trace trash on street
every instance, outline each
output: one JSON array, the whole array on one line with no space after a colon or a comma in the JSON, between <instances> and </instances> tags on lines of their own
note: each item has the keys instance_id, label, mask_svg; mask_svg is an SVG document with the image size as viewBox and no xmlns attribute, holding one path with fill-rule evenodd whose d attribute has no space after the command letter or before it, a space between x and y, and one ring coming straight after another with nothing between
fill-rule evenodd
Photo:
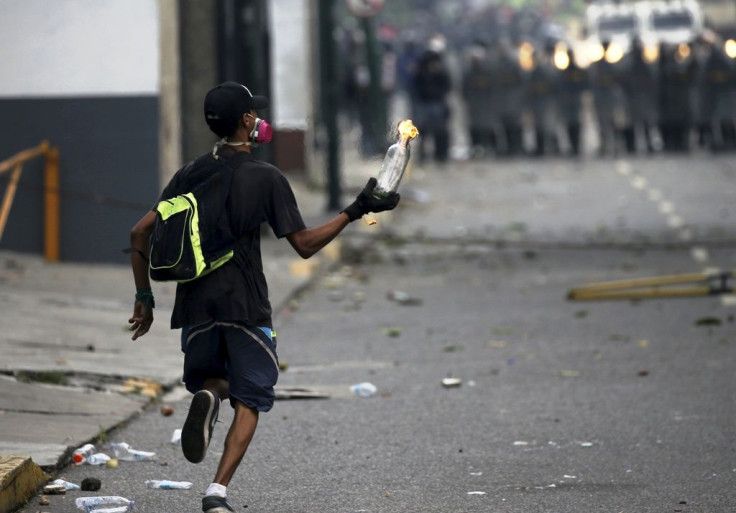
<instances>
[{"instance_id":1,"label":"trash on street","mask_svg":"<svg viewBox=\"0 0 736 513\"><path fill-rule=\"evenodd\" d=\"M74 464L80 464L84 463L87 458L96 452L96 447L92 444L87 444L75 450L72 457Z\"/></svg>"},{"instance_id":2,"label":"trash on street","mask_svg":"<svg viewBox=\"0 0 736 513\"><path fill-rule=\"evenodd\" d=\"M152 489L162 489L166 490L181 489L190 489L193 485L193 483L186 481L155 480L146 480L145 483L147 488Z\"/></svg>"},{"instance_id":3,"label":"trash on street","mask_svg":"<svg viewBox=\"0 0 736 513\"><path fill-rule=\"evenodd\" d=\"M367 398L373 396L377 391L376 386L371 383L367 382L363 382L351 386L350 388L351 392L356 395L363 398Z\"/></svg>"},{"instance_id":4,"label":"trash on street","mask_svg":"<svg viewBox=\"0 0 736 513\"><path fill-rule=\"evenodd\" d=\"M178 428L174 430L174 431L171 438L170 443L176 445L181 445L181 437L182 429Z\"/></svg>"},{"instance_id":5,"label":"trash on street","mask_svg":"<svg viewBox=\"0 0 736 513\"><path fill-rule=\"evenodd\" d=\"M99 513L122 513L133 510L135 502L120 496L94 496L92 497L82 497L75 500L76 507L86 513L94 512Z\"/></svg>"},{"instance_id":6,"label":"trash on street","mask_svg":"<svg viewBox=\"0 0 736 513\"><path fill-rule=\"evenodd\" d=\"M96 466L105 464L112 458L106 454L102 453L95 453L84 459L84 460L81 462Z\"/></svg>"},{"instance_id":7,"label":"trash on street","mask_svg":"<svg viewBox=\"0 0 736 513\"><path fill-rule=\"evenodd\" d=\"M382 333L388 337L395 338L399 337L402 333L402 329L399 327L394 327L396 326L392 327L389 327L383 328Z\"/></svg>"},{"instance_id":8,"label":"trash on street","mask_svg":"<svg viewBox=\"0 0 736 513\"><path fill-rule=\"evenodd\" d=\"M66 491L73 490L80 490L80 486L62 479L57 479L48 484L50 485L59 485L64 487Z\"/></svg>"},{"instance_id":9,"label":"trash on street","mask_svg":"<svg viewBox=\"0 0 736 513\"><path fill-rule=\"evenodd\" d=\"M43 487L43 494L55 495L66 494L67 488L62 484L49 484Z\"/></svg>"},{"instance_id":10,"label":"trash on street","mask_svg":"<svg viewBox=\"0 0 736 513\"><path fill-rule=\"evenodd\" d=\"M81 485L81 491L98 491L101 487L101 482L98 478L89 477L82 480Z\"/></svg>"},{"instance_id":11,"label":"trash on street","mask_svg":"<svg viewBox=\"0 0 736 513\"><path fill-rule=\"evenodd\" d=\"M442 379L441 383L443 387L447 388L451 388L460 387L462 384L462 380L458 378L453 378L450 377Z\"/></svg>"},{"instance_id":12,"label":"trash on street","mask_svg":"<svg viewBox=\"0 0 736 513\"><path fill-rule=\"evenodd\" d=\"M153 452L150 452L133 449L129 444L122 442L124 443L114 443L110 445L117 459L125 461L146 461L154 459L157 453Z\"/></svg>"},{"instance_id":13,"label":"trash on street","mask_svg":"<svg viewBox=\"0 0 736 513\"><path fill-rule=\"evenodd\" d=\"M406 292L399 290L390 290L386 292L386 297L390 300L402 305L411 306L418 306L423 304L423 299L412 296Z\"/></svg>"}]
</instances>

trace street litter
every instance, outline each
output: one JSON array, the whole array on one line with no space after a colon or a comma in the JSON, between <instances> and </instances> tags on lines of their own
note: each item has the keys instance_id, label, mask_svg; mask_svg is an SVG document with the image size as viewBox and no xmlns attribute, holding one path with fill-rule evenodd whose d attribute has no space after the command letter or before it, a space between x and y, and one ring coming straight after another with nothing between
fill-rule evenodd
<instances>
[{"instance_id":1,"label":"street litter","mask_svg":"<svg viewBox=\"0 0 736 513\"><path fill-rule=\"evenodd\" d=\"M399 327L387 327L382 329L382 333L387 336L393 338L399 337L402 333L402 329Z\"/></svg>"},{"instance_id":2,"label":"street litter","mask_svg":"<svg viewBox=\"0 0 736 513\"><path fill-rule=\"evenodd\" d=\"M53 495L66 494L67 490L65 486L61 484L49 484L43 487L43 493L46 494Z\"/></svg>"},{"instance_id":3,"label":"street litter","mask_svg":"<svg viewBox=\"0 0 736 513\"><path fill-rule=\"evenodd\" d=\"M101 482L98 478L89 477L82 480L81 485L81 491L98 491L101 487Z\"/></svg>"},{"instance_id":4,"label":"street litter","mask_svg":"<svg viewBox=\"0 0 736 513\"><path fill-rule=\"evenodd\" d=\"M567 377L569 378L578 377L581 375L580 371L574 370L562 370L558 372L561 377Z\"/></svg>"},{"instance_id":5,"label":"street litter","mask_svg":"<svg viewBox=\"0 0 736 513\"><path fill-rule=\"evenodd\" d=\"M106 454L102 453L95 453L83 459L81 463L88 463L86 464L97 466L106 464L112 458Z\"/></svg>"},{"instance_id":6,"label":"street litter","mask_svg":"<svg viewBox=\"0 0 736 513\"><path fill-rule=\"evenodd\" d=\"M516 441L512 443L514 444L512 445L517 446L528 446L529 444L529 442L525 441Z\"/></svg>"},{"instance_id":7,"label":"street litter","mask_svg":"<svg viewBox=\"0 0 736 513\"><path fill-rule=\"evenodd\" d=\"M275 387L276 400L301 399L329 399L330 395L326 393L313 389L293 387Z\"/></svg>"},{"instance_id":8,"label":"street litter","mask_svg":"<svg viewBox=\"0 0 736 513\"><path fill-rule=\"evenodd\" d=\"M70 482L61 479L57 479L48 484L50 485L63 486L66 491L75 490L80 490L80 486Z\"/></svg>"},{"instance_id":9,"label":"street litter","mask_svg":"<svg viewBox=\"0 0 736 513\"><path fill-rule=\"evenodd\" d=\"M50 500L47 496L43 495L39 498L38 504L43 506L50 505Z\"/></svg>"},{"instance_id":10,"label":"street litter","mask_svg":"<svg viewBox=\"0 0 736 513\"><path fill-rule=\"evenodd\" d=\"M181 437L182 429L178 428L174 430L174 431L171 438L171 443L175 445L181 445Z\"/></svg>"},{"instance_id":11,"label":"street litter","mask_svg":"<svg viewBox=\"0 0 736 513\"><path fill-rule=\"evenodd\" d=\"M482 476L483 474L483 472L471 472L470 475L473 476Z\"/></svg>"},{"instance_id":12,"label":"street litter","mask_svg":"<svg viewBox=\"0 0 736 513\"><path fill-rule=\"evenodd\" d=\"M166 405L165 405L160 408L160 413L164 416L171 416L174 412L174 411L173 407Z\"/></svg>"},{"instance_id":13,"label":"street litter","mask_svg":"<svg viewBox=\"0 0 736 513\"><path fill-rule=\"evenodd\" d=\"M467 495L486 495L487 493L488 492L480 491L472 491L467 493L469 494Z\"/></svg>"},{"instance_id":14,"label":"street litter","mask_svg":"<svg viewBox=\"0 0 736 513\"><path fill-rule=\"evenodd\" d=\"M118 459L125 461L147 461L155 458L155 452L150 452L133 449L128 443L112 443L111 448Z\"/></svg>"},{"instance_id":15,"label":"street litter","mask_svg":"<svg viewBox=\"0 0 736 513\"><path fill-rule=\"evenodd\" d=\"M695 326L720 326L722 323L721 319L716 317L704 317L695 321Z\"/></svg>"},{"instance_id":16,"label":"street litter","mask_svg":"<svg viewBox=\"0 0 736 513\"><path fill-rule=\"evenodd\" d=\"M108 460L107 460L105 464L106 464L106 467L111 468L117 468L118 466L118 459L112 458Z\"/></svg>"},{"instance_id":17,"label":"street litter","mask_svg":"<svg viewBox=\"0 0 736 513\"><path fill-rule=\"evenodd\" d=\"M563 479L577 479L577 476L571 475L563 475Z\"/></svg>"},{"instance_id":18,"label":"street litter","mask_svg":"<svg viewBox=\"0 0 736 513\"><path fill-rule=\"evenodd\" d=\"M360 397L367 398L373 396L377 391L376 386L371 383L367 382L363 382L351 386L350 389L352 393Z\"/></svg>"},{"instance_id":19,"label":"street litter","mask_svg":"<svg viewBox=\"0 0 736 513\"><path fill-rule=\"evenodd\" d=\"M146 487L150 489L162 489L166 490L183 489L190 489L193 485L193 483L185 481L154 480L146 480L145 483Z\"/></svg>"},{"instance_id":20,"label":"street litter","mask_svg":"<svg viewBox=\"0 0 736 513\"><path fill-rule=\"evenodd\" d=\"M386 298L402 305L411 306L418 306L423 304L423 299L415 297L403 291L399 290L390 290L386 292Z\"/></svg>"},{"instance_id":21,"label":"street litter","mask_svg":"<svg viewBox=\"0 0 736 513\"><path fill-rule=\"evenodd\" d=\"M130 511L134 508L134 501L128 499L120 496L97 496L93 497L83 497L75 499L75 504L77 508L88 513L94 512L97 513L122 513Z\"/></svg>"},{"instance_id":22,"label":"street litter","mask_svg":"<svg viewBox=\"0 0 736 513\"><path fill-rule=\"evenodd\" d=\"M442 386L446 388L451 388L460 387L462 384L462 380L458 378L444 378L441 382Z\"/></svg>"},{"instance_id":23,"label":"street litter","mask_svg":"<svg viewBox=\"0 0 736 513\"><path fill-rule=\"evenodd\" d=\"M87 444L75 450L72 457L74 463L79 464L84 463L87 458L96 452L96 447L92 444Z\"/></svg>"}]
</instances>

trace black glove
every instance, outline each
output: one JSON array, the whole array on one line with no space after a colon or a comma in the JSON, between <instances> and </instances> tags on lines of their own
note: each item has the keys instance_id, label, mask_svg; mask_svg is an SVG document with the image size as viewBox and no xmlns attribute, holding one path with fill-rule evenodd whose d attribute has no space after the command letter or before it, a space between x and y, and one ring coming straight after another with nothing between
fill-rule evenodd
<instances>
[{"instance_id":1,"label":"black glove","mask_svg":"<svg viewBox=\"0 0 736 513\"><path fill-rule=\"evenodd\" d=\"M371 177L363 190L356 198L356 200L342 211L347 214L351 222L362 217L365 214L371 212L376 213L394 209L397 205L401 196L397 193L390 193L388 197L381 199L377 198L372 195L374 188L376 187L377 181L375 177Z\"/></svg>"}]
</instances>

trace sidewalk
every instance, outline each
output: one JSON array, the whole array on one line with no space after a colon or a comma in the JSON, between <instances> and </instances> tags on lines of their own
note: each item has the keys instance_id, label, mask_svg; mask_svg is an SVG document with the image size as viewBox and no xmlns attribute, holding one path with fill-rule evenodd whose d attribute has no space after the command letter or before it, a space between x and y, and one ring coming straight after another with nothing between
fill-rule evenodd
<instances>
[{"instance_id":1,"label":"sidewalk","mask_svg":"<svg viewBox=\"0 0 736 513\"><path fill-rule=\"evenodd\" d=\"M132 276L128 265L61 263L47 263L39 256L0 250L0 323L4 335L0 339L0 384L4 392L0 398L0 513L16 508L47 479L42 471L53 472L69 463L72 451L137 416L146 407L156 402L163 392L179 384L182 361L177 331L169 330L168 322L174 300L175 285L154 283L156 321L147 336L133 343L126 327L132 304ZM341 241L337 240L313 258L306 260L300 259L285 240L278 240L267 230L262 239L265 272L275 317L321 271L335 264L340 256ZM319 188L296 177L289 177L307 226L317 226L335 215L325 210L326 198ZM349 155L343 165L342 186L346 205L374 171L374 163L360 160L356 155ZM363 223L357 223L352 232L369 230Z\"/></svg>"}]
</instances>

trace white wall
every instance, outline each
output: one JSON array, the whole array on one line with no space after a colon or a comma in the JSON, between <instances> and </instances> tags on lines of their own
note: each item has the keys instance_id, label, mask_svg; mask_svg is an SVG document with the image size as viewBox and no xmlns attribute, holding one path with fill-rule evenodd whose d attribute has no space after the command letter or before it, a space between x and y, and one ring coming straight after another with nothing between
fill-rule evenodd
<instances>
[{"instance_id":1,"label":"white wall","mask_svg":"<svg viewBox=\"0 0 736 513\"><path fill-rule=\"evenodd\" d=\"M276 129L293 129L306 130L308 126L308 119L312 111L311 102L310 52L309 25L310 21L309 0L269 1L272 44L271 49L273 109L273 124Z\"/></svg>"},{"instance_id":2,"label":"white wall","mask_svg":"<svg viewBox=\"0 0 736 513\"><path fill-rule=\"evenodd\" d=\"M157 95L159 90L159 16L157 0L0 0L0 97L42 97L134 95Z\"/></svg>"}]
</instances>

